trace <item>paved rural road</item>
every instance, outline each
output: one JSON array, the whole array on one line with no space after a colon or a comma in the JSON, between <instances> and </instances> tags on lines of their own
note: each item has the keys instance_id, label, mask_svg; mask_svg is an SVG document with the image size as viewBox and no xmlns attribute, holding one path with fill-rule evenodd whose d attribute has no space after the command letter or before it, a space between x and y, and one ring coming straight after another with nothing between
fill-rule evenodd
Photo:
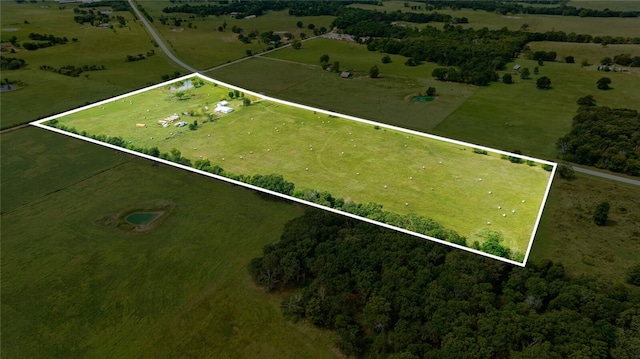
<instances>
[{"instance_id":1,"label":"paved rural road","mask_svg":"<svg viewBox=\"0 0 640 359\"><path fill-rule=\"evenodd\" d=\"M583 168L573 166L574 171L582 173L600 177L616 181L630 184L640 186L640 180L636 180L623 177L609 174L601 172Z\"/></svg>"},{"instance_id":2,"label":"paved rural road","mask_svg":"<svg viewBox=\"0 0 640 359\"><path fill-rule=\"evenodd\" d=\"M138 17L143 23L152 36L160 47L170 59L180 66L192 72L198 72L197 70L176 57L168 48L160 38L159 36L151 26L147 20L144 16L139 10L133 0L128 0L130 5Z\"/></svg>"}]
</instances>

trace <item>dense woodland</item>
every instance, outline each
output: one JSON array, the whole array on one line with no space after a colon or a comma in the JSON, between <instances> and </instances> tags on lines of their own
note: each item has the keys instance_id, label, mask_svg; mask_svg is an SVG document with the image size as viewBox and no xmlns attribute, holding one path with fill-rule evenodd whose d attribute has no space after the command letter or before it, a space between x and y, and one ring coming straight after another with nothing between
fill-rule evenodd
<instances>
[{"instance_id":1,"label":"dense woodland","mask_svg":"<svg viewBox=\"0 0 640 359\"><path fill-rule=\"evenodd\" d=\"M634 176L640 176L640 118L637 110L627 109L619 109L596 106L592 96L587 96L578 101L580 106L577 114L574 118L571 132L557 141L557 147L560 158L568 161L628 174Z\"/></svg>"},{"instance_id":2,"label":"dense woodland","mask_svg":"<svg viewBox=\"0 0 640 359\"><path fill-rule=\"evenodd\" d=\"M589 277L572 278L566 275L562 264L547 261L520 268L332 214L310 209L305 215L288 223L279 241L264 248L263 256L250 261L249 271L256 282L268 289L288 293L282 303L283 314L294 321L305 319L317 326L335 330L337 345L344 353L367 358L639 358L640 351L640 303L629 298L628 288L621 284L605 283Z\"/></svg>"},{"instance_id":3,"label":"dense woodland","mask_svg":"<svg viewBox=\"0 0 640 359\"><path fill-rule=\"evenodd\" d=\"M573 6L569 6L563 1L530 1L528 3L543 4L558 4L558 6L535 6L529 5L526 1L473 1L457 0L455 1L425 0L426 5L426 9L454 9L469 8L475 10L481 10L499 13L503 15L520 13L529 14L555 15L568 16L593 17L636 17L640 16L640 11L616 11L607 9L601 10L596 10L584 8L577 8Z\"/></svg>"}]
</instances>

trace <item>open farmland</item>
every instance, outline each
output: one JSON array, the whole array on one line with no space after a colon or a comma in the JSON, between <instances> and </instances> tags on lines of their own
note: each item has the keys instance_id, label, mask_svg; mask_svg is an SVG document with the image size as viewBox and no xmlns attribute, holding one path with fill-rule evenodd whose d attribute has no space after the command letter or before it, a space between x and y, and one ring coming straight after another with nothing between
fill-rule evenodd
<instances>
[{"instance_id":1,"label":"open farmland","mask_svg":"<svg viewBox=\"0 0 640 359\"><path fill-rule=\"evenodd\" d=\"M2 134L2 215L1 267L2 317L2 356L14 358L87 357L157 358L198 357L236 358L266 358L332 358L330 333L318 330L305 323L291 324L280 314L280 297L269 295L253 284L247 273L246 264L261 252L263 246L278 240L285 223L303 213L302 206L267 199L253 192L168 166L154 166L147 160L36 128L26 128ZM172 202L176 207L161 225L146 233L132 232L101 223L100 219L141 203L160 200Z\"/></svg>"},{"instance_id":2,"label":"open farmland","mask_svg":"<svg viewBox=\"0 0 640 359\"><path fill-rule=\"evenodd\" d=\"M288 32L299 38L299 34L303 32L308 36L313 36L313 31L306 28L307 24L314 24L317 28L324 27L328 28L333 20L332 16L320 16L296 17L289 15L287 10L279 11L269 11L262 16L249 19L237 19L229 15L191 18L192 14L176 13L163 13L162 8L179 5L166 1L138 1L151 16L155 19L152 25L171 47L176 51L179 56L197 69L207 69L246 56L247 50L256 53L264 51L268 46L256 40L247 45L238 39L238 33L231 32L233 27L242 28L245 35L255 30L261 33L271 31L281 35ZM295 25L299 20L304 22L304 28L299 28ZM161 24L159 20L162 17L167 18L166 25ZM180 26L175 26L175 19L182 19ZM217 30L226 23L224 31Z\"/></svg>"},{"instance_id":3,"label":"open farmland","mask_svg":"<svg viewBox=\"0 0 640 359\"><path fill-rule=\"evenodd\" d=\"M443 9L436 12L446 14L456 18L467 17L469 24L457 24L462 27L479 29L485 27L491 30L495 30L506 27L510 30L517 30L526 24L528 32L563 31L567 33L588 34L595 36L607 36L637 37L640 29L640 21L636 18L610 18L544 15L534 14L517 14L505 15L479 10L465 9L455 10ZM424 3L408 2L408 6L422 6L423 10L413 10L404 6L404 1L383 2L383 6L364 4L355 4L349 6L371 10L390 12L400 10L404 12L417 12L428 13L433 11L424 10ZM441 27L443 23L432 23L430 24L413 24L419 27L423 27L428 25ZM589 8L585 1L582 5ZM629 8L625 5L624 9Z\"/></svg>"},{"instance_id":4,"label":"open farmland","mask_svg":"<svg viewBox=\"0 0 640 359\"><path fill-rule=\"evenodd\" d=\"M231 173L246 175L275 173L296 184L297 188L327 191L339 198L358 203L372 202L382 204L385 209L401 214L414 213L431 218L473 241L483 241L477 235L485 228L504 233L505 245L521 253L526 251L551 173L542 169L540 163L533 167L503 160L498 153L475 154L472 147L444 142L419 135L366 124L246 95L255 102L246 108L239 99L229 99L227 87L207 85L183 91L171 90L169 85L66 115L57 119L61 125L92 135L118 136L137 147L157 147L164 153L175 147L190 160L207 159ZM156 122L172 114L194 112L194 118L184 117L179 121L198 119L200 126L193 131L183 127L160 127ZM225 99L236 111L207 122L206 109Z\"/></svg>"},{"instance_id":5,"label":"open farmland","mask_svg":"<svg viewBox=\"0 0 640 359\"><path fill-rule=\"evenodd\" d=\"M74 20L74 5L60 6L54 2L38 3L3 1L0 15L2 26L1 36L4 48L11 37L15 36L19 45L30 41L29 33L50 34L70 40L65 44L29 51L22 47L14 49L12 54L7 46L1 56L22 59L28 64L20 70L2 70L2 77L23 82L26 86L16 90L2 93L1 122L2 128L31 121L92 102L156 83L160 80L162 74L172 74L181 69L169 63L162 51L154 47L141 22L136 21L129 11L113 11L112 16L122 16L127 23L122 28L113 20L113 29L77 24ZM64 66L104 65L106 70L85 72L78 77L71 77L39 69L45 65L57 68ZM125 62L127 55L145 54L153 50L155 54L142 61ZM108 11L108 6L99 8Z\"/></svg>"}]
</instances>

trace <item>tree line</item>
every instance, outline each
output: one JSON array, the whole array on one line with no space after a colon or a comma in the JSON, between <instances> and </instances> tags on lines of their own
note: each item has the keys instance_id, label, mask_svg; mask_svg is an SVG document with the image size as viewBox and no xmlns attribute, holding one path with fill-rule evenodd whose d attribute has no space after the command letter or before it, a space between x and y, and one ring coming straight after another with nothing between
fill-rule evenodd
<instances>
[{"instance_id":1,"label":"tree line","mask_svg":"<svg viewBox=\"0 0 640 359\"><path fill-rule=\"evenodd\" d=\"M335 332L337 346L344 354L362 358L550 358L573 357L603 358L632 358L640 355L640 326L640 304L623 284L605 282L589 277L570 277L560 263L543 261L520 268L351 219L317 210L308 210L305 215L288 222L278 242L264 246L263 255L249 262L248 270L254 281L269 291L283 291L288 294L281 302L283 315L293 321L304 320ZM640 276L640 267L629 269L630 284Z\"/></svg>"},{"instance_id":2,"label":"tree line","mask_svg":"<svg viewBox=\"0 0 640 359\"><path fill-rule=\"evenodd\" d=\"M42 65L38 68L41 70L53 72L63 75L73 77L77 77L84 72L91 71L99 71L106 70L106 67L103 65L85 65L77 67L73 65L65 65L59 68L55 68L51 66L47 65Z\"/></svg>"},{"instance_id":3,"label":"tree line","mask_svg":"<svg viewBox=\"0 0 640 359\"><path fill-rule=\"evenodd\" d=\"M573 122L571 131L557 141L556 145L560 159L580 164L587 165L635 176L640 176L640 118L637 110L596 106L593 96L586 96L578 100L579 108Z\"/></svg>"},{"instance_id":4,"label":"tree line","mask_svg":"<svg viewBox=\"0 0 640 359\"><path fill-rule=\"evenodd\" d=\"M595 17L636 17L640 16L640 11L619 11L607 9L599 10L577 7L566 5L566 1L548 2L534 2L541 4L549 4L560 3L560 6L537 6L525 5L523 1L480 1L476 0L464 1L454 1L426 0L428 10L439 9L451 9L455 10L463 8L499 13L503 15L520 13L525 14L553 15L566 16Z\"/></svg>"}]
</instances>

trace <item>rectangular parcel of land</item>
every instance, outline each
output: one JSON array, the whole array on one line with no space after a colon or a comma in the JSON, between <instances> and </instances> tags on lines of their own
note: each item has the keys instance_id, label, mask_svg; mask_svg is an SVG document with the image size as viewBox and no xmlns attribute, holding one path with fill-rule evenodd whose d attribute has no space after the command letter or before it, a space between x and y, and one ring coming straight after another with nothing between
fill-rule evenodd
<instances>
[{"instance_id":1,"label":"rectangular parcel of land","mask_svg":"<svg viewBox=\"0 0 640 359\"><path fill-rule=\"evenodd\" d=\"M275 99L195 74L140 90L35 122L34 125L119 149L217 178L261 189L295 200L515 264L525 265L556 167L554 163L399 128Z\"/></svg>"}]
</instances>

